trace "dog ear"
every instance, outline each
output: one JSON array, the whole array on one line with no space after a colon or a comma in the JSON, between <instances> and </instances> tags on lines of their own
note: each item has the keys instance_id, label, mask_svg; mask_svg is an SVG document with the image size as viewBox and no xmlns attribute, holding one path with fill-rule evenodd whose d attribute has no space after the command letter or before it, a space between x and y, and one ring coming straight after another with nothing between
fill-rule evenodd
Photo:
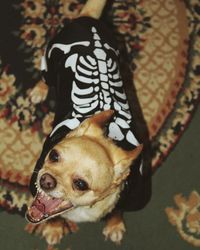
<instances>
[{"instance_id":1,"label":"dog ear","mask_svg":"<svg viewBox=\"0 0 200 250\"><path fill-rule=\"evenodd\" d=\"M121 181L125 180L127 176L128 176L130 172L130 168L133 161L138 157L141 152L143 148L143 145L141 144L134 149L130 151L126 151L120 148L117 149L114 153L114 163L115 161L114 168L114 183L117 184L121 183Z\"/></svg>"},{"instance_id":2,"label":"dog ear","mask_svg":"<svg viewBox=\"0 0 200 250\"><path fill-rule=\"evenodd\" d=\"M104 134L104 128L115 112L112 110L106 110L92 116L81 123L79 127L70 133L69 133L68 137L77 136L81 136L86 135L95 137L100 136Z\"/></svg>"}]
</instances>

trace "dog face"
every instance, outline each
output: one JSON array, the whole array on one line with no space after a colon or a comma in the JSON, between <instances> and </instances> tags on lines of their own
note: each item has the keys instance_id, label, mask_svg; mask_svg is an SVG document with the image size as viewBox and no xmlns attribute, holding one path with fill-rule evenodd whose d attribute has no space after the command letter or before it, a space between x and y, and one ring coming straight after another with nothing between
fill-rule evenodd
<instances>
[{"instance_id":1,"label":"dog face","mask_svg":"<svg viewBox=\"0 0 200 250\"><path fill-rule=\"evenodd\" d=\"M34 223L38 223L44 220L72 209L83 206L91 206L103 199L113 192L121 185L128 175L130 170L129 168L132 162L140 153L142 149L141 145L132 151L125 151L115 145L112 140L104 136L104 126L114 114L112 110L102 112L87 119L76 129L70 133L50 151L45 160L43 168L39 172L37 180L37 186L38 192L34 200L27 213L28 220Z\"/></svg>"}]
</instances>

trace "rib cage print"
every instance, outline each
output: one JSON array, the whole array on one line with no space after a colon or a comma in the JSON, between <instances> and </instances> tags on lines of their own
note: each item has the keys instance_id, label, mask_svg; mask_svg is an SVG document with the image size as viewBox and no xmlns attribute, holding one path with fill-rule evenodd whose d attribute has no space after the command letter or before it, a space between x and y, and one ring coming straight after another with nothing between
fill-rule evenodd
<instances>
[{"instance_id":1,"label":"rib cage print","mask_svg":"<svg viewBox=\"0 0 200 250\"><path fill-rule=\"evenodd\" d=\"M82 120L100 111L112 109L117 111L115 116L108 127L108 136L114 140L122 142L125 141L137 147L138 142L133 133L130 126L132 119L126 95L123 88L123 83L120 74L117 58L119 53L107 43L103 42L95 27L91 27L91 31L93 39L92 41L80 41L69 44L59 43L54 43L49 50L46 56L47 60L51 58L53 50L57 49L66 55L64 66L67 70L69 67L74 74L74 79L72 83L71 99L73 104L70 119L69 117L55 126L50 136L52 136L59 127L66 126L71 130L79 126ZM90 47L89 52L85 55L77 52L73 52L73 48L77 48L79 46L86 48ZM48 71L47 64L43 57L42 64L42 70Z\"/></svg>"}]
</instances>

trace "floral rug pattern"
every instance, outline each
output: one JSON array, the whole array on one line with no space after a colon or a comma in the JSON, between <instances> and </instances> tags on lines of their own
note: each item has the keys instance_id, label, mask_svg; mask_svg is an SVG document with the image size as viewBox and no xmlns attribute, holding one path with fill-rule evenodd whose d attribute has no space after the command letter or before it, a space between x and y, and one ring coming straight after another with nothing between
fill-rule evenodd
<instances>
[{"instance_id":1,"label":"floral rug pattern","mask_svg":"<svg viewBox=\"0 0 200 250\"><path fill-rule=\"evenodd\" d=\"M174 198L177 208L174 208L170 207L166 208L166 213L171 224L176 227L177 230L180 236L189 243L196 247L200 247L200 197L199 193L195 190L190 193L190 194L188 198L185 197L181 194L177 194Z\"/></svg>"},{"instance_id":2,"label":"floral rug pattern","mask_svg":"<svg viewBox=\"0 0 200 250\"><path fill-rule=\"evenodd\" d=\"M156 1L126 0L115 0L108 12L107 21L113 24L117 39L123 37L128 54L134 82L138 98L148 129L153 150L152 169L156 170L170 153L186 129L199 102L200 78L200 4L198 0L185 1L179 0L160 0ZM1 29L5 36L0 45L0 151L1 156L0 165L0 206L8 211L24 213L30 198L28 190L28 185L33 167L41 149L43 140L50 131L53 118L55 104L51 94L44 103L33 106L28 96L28 92L35 84L41 80L40 71L40 60L47 43L64 24L67 18L75 18L86 1L80 0L18 0L12 1L8 0L5 4L4 11L8 10L13 16L17 16L16 21L11 22L8 15L6 15L8 26ZM187 213L187 209L183 211L168 209L167 213L172 224L177 226L177 230L181 231L181 213ZM194 234L195 224L188 219ZM186 200L177 196L178 206L181 206L179 201ZM194 191L191 195L190 200L198 195ZM185 240L189 238L182 235Z\"/></svg>"}]
</instances>

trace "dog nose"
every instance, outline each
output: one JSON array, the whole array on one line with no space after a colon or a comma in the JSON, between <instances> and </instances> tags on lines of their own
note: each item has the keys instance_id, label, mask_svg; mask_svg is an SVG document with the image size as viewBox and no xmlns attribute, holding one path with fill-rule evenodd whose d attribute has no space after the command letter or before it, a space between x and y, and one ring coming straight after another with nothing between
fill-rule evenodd
<instances>
[{"instance_id":1,"label":"dog nose","mask_svg":"<svg viewBox=\"0 0 200 250\"><path fill-rule=\"evenodd\" d=\"M57 183L56 179L51 175L47 173L46 173L42 175L40 179L40 185L42 189L46 191L50 191L54 189L56 187Z\"/></svg>"}]
</instances>

